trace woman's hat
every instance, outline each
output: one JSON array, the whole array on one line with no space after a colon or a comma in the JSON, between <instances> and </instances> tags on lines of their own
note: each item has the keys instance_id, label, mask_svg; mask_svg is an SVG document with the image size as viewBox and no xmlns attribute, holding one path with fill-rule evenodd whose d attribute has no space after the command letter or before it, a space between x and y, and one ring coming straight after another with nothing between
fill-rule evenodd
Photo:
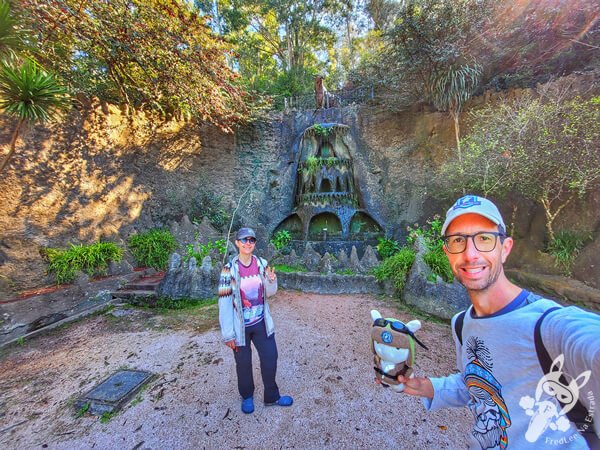
<instances>
[{"instance_id":1,"label":"woman's hat","mask_svg":"<svg viewBox=\"0 0 600 450\"><path fill-rule=\"evenodd\" d=\"M256 239L256 235L254 230L251 228L247 227L243 227L238 230L236 234L236 240L240 240L244 238L251 237Z\"/></svg>"}]
</instances>

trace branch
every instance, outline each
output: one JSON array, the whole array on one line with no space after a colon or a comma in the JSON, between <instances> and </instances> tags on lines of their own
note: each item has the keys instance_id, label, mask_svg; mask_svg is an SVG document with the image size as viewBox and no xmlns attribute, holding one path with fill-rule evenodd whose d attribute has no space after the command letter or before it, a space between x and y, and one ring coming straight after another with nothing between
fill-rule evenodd
<instances>
[{"instance_id":1,"label":"branch","mask_svg":"<svg viewBox=\"0 0 600 450\"><path fill-rule=\"evenodd\" d=\"M252 184L250 182L242 194L239 199L236 207L233 212L229 226L226 238L226 244L230 243L229 242L230 237L234 219L237 211L241 205L241 203ZM226 251L224 256L222 262L223 266L225 264L225 260L227 257L227 251Z\"/></svg>"}]
</instances>

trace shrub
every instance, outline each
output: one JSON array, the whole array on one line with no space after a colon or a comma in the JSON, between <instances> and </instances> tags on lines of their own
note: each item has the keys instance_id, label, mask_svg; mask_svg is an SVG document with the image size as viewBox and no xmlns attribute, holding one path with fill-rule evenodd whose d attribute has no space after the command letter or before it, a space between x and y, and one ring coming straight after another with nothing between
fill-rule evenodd
<instances>
[{"instance_id":1,"label":"shrub","mask_svg":"<svg viewBox=\"0 0 600 450\"><path fill-rule=\"evenodd\" d=\"M335 272L336 274L341 275L352 276L357 274L350 268L346 268L344 269L337 269Z\"/></svg>"},{"instance_id":2,"label":"shrub","mask_svg":"<svg viewBox=\"0 0 600 450\"><path fill-rule=\"evenodd\" d=\"M402 291L405 285L408 272L412 266L415 258L415 251L407 247L403 247L394 255L386 259L378 266L374 269L373 273L380 282L389 279L393 281L394 286L398 292Z\"/></svg>"},{"instance_id":3,"label":"shrub","mask_svg":"<svg viewBox=\"0 0 600 450\"><path fill-rule=\"evenodd\" d=\"M432 219L426 221L426 225L421 227L417 223L414 227L408 227L409 235L406 242L413 244L418 236L422 237L429 251L424 255L424 260L435 275L439 276L446 282L452 282L454 277L446 255L443 250L443 243L441 231L443 223L439 215L435 215Z\"/></svg>"},{"instance_id":4,"label":"shrub","mask_svg":"<svg viewBox=\"0 0 600 450\"><path fill-rule=\"evenodd\" d=\"M384 238L378 237L379 242L376 247L379 254L383 259L387 259L399 251L400 247L398 242L390 238Z\"/></svg>"},{"instance_id":5,"label":"shrub","mask_svg":"<svg viewBox=\"0 0 600 450\"><path fill-rule=\"evenodd\" d=\"M136 234L130 237L128 241L128 246L138 265L162 270L166 268L170 254L177 248L176 241L169 230L154 229L146 232Z\"/></svg>"},{"instance_id":6,"label":"shrub","mask_svg":"<svg viewBox=\"0 0 600 450\"><path fill-rule=\"evenodd\" d=\"M430 267L433 273L441 277L444 281L449 283L453 281L454 277L448 259L446 255L441 247L432 250L425 255L424 258L425 263Z\"/></svg>"},{"instance_id":7,"label":"shrub","mask_svg":"<svg viewBox=\"0 0 600 450\"><path fill-rule=\"evenodd\" d=\"M82 271L91 276L105 274L110 261L120 261L122 257L122 250L117 244L106 242L98 242L90 245L73 245L67 250L62 249L50 248L43 250L42 254L49 261L48 271L54 274L58 284L68 283L73 280L77 271Z\"/></svg>"},{"instance_id":8,"label":"shrub","mask_svg":"<svg viewBox=\"0 0 600 450\"><path fill-rule=\"evenodd\" d=\"M274 235L270 242L271 242L276 250L281 250L288 246L292 239L290 232L286 230L281 230L274 234Z\"/></svg>"},{"instance_id":9,"label":"shrub","mask_svg":"<svg viewBox=\"0 0 600 450\"><path fill-rule=\"evenodd\" d=\"M187 253L184 259L187 260L193 256L197 262L201 263L204 258L209 255L211 250L216 249L220 254L224 255L227 250L227 245L225 239L221 239L216 241L205 244L198 244L197 248L192 244L188 244L186 247L186 251Z\"/></svg>"},{"instance_id":10,"label":"shrub","mask_svg":"<svg viewBox=\"0 0 600 450\"><path fill-rule=\"evenodd\" d=\"M591 233L574 232L564 230L556 233L555 238L548 243L546 249L547 252L554 257L556 266L560 268L566 276L570 276L575 259L580 251L591 238Z\"/></svg>"}]
</instances>

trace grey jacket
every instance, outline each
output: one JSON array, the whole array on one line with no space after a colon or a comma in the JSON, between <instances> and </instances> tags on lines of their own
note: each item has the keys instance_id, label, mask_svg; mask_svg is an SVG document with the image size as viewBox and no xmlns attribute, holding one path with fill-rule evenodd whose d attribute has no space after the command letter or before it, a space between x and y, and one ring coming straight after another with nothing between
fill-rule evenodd
<instances>
[{"instance_id":1,"label":"grey jacket","mask_svg":"<svg viewBox=\"0 0 600 450\"><path fill-rule=\"evenodd\" d=\"M237 346L245 346L245 330L243 314L243 309L240 290L240 279L238 265L238 256L234 256L233 260L224 266L220 276L218 292L219 319L223 342L235 340ZM263 285L264 319L266 328L267 336L274 334L274 326L267 300L267 295L271 295L275 293L277 289L277 280L270 282L266 276L266 269L268 264L265 259L252 255L256 258L259 270L259 275Z\"/></svg>"}]
</instances>

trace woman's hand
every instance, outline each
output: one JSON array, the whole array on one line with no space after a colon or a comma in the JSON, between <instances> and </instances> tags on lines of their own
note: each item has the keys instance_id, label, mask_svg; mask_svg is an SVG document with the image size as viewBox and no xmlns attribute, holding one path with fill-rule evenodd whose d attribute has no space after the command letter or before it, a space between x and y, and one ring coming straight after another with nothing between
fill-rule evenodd
<instances>
[{"instance_id":1,"label":"woman's hand","mask_svg":"<svg viewBox=\"0 0 600 450\"><path fill-rule=\"evenodd\" d=\"M231 340L226 342L225 341L225 345L231 349L235 351L237 351L237 347L235 341L236 340Z\"/></svg>"},{"instance_id":2,"label":"woman's hand","mask_svg":"<svg viewBox=\"0 0 600 450\"><path fill-rule=\"evenodd\" d=\"M266 273L267 277L271 282L275 281L276 277L275 271L274 268L268 267L266 269Z\"/></svg>"}]
</instances>

